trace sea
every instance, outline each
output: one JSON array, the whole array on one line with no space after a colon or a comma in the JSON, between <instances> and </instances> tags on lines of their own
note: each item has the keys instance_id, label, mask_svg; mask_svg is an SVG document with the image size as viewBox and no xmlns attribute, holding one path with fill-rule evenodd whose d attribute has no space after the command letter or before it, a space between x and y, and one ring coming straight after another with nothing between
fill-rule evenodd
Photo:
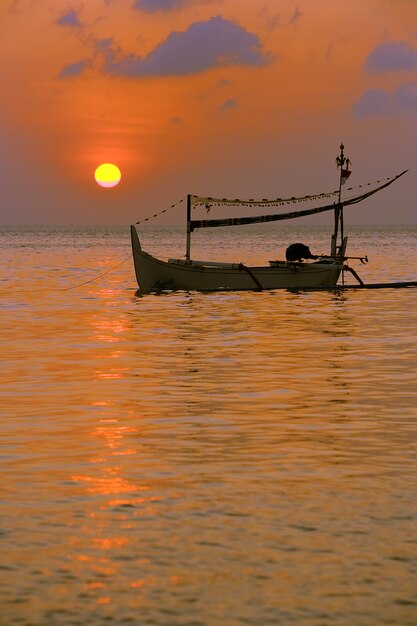
<instances>
[{"instance_id":1,"label":"sea","mask_svg":"<svg viewBox=\"0 0 417 626\"><path fill-rule=\"evenodd\" d=\"M0 327L1 331L0 434L0 626L290 626L416 626L417 617L417 288L321 291L166 292L141 296L134 275L128 226L4 227L0 229ZM305 225L285 228L266 225L196 232L192 241L192 258L262 264L284 257L288 243L305 242L314 253L330 253L327 227ZM369 262L349 261L366 283L417 281L417 226L351 226L349 232L348 254L368 257ZM163 258L185 255L185 228L156 225L139 230L144 250Z\"/></svg>"}]
</instances>

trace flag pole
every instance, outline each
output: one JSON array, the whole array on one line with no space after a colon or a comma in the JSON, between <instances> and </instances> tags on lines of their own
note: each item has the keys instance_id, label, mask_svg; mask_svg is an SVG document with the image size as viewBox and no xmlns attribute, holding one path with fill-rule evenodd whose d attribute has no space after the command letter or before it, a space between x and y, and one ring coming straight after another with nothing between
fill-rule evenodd
<instances>
[{"instance_id":1,"label":"flag pole","mask_svg":"<svg viewBox=\"0 0 417 626\"><path fill-rule=\"evenodd\" d=\"M341 143L340 148L341 152L339 157L340 161L340 169L339 190L338 197L339 209L340 233L340 237L341 245L343 242L344 235L343 230L343 206L341 203L341 190L343 182L342 180L343 172L343 165L345 164L344 147L343 143Z\"/></svg>"},{"instance_id":2,"label":"flag pole","mask_svg":"<svg viewBox=\"0 0 417 626\"><path fill-rule=\"evenodd\" d=\"M334 256L337 252L337 241L339 225L340 223L340 241L339 252L341 251L344 243L344 230L343 209L343 205L341 201L341 190L343 184L350 174L349 167L350 159L344 156L344 144L341 142L340 149L340 153L336 160L338 169L340 168L339 188L338 193L338 203L335 209L335 220L334 235L332 241L332 253Z\"/></svg>"}]
</instances>

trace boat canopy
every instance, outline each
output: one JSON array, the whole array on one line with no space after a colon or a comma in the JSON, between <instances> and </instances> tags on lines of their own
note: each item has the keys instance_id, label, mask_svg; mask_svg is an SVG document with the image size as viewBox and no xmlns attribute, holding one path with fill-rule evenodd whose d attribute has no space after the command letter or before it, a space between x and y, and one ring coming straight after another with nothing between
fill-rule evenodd
<instances>
[{"instance_id":1,"label":"boat canopy","mask_svg":"<svg viewBox=\"0 0 417 626\"><path fill-rule=\"evenodd\" d=\"M190 220L189 224L191 231L198 228L205 228L252 224L292 219L328 211L358 203L379 191L389 186L409 170L405 170L397 175L386 179L384 183L373 189L354 197L342 201L313 208L283 213L252 216L246 216L234 218L229 218L198 220ZM337 195L339 191L335 191L321 194L299 197L254 200L250 199L246 200L206 197L194 195L190 195L190 202L191 206L203 205L207 207L216 206L247 206L270 207L299 202L303 202L307 200L316 200ZM373 183L368 183L368 186Z\"/></svg>"}]
</instances>

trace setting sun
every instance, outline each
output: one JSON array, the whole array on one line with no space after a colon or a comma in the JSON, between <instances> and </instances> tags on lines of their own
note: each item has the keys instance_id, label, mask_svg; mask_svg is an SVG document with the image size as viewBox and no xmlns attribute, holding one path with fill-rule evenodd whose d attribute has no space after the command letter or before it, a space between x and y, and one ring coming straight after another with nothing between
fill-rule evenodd
<instances>
[{"instance_id":1,"label":"setting sun","mask_svg":"<svg viewBox=\"0 0 417 626\"><path fill-rule=\"evenodd\" d=\"M103 187L107 187L107 188L116 186L120 182L121 178L121 174L120 170L116 165L109 163L104 163L97 167L95 171L95 179L98 184Z\"/></svg>"}]
</instances>

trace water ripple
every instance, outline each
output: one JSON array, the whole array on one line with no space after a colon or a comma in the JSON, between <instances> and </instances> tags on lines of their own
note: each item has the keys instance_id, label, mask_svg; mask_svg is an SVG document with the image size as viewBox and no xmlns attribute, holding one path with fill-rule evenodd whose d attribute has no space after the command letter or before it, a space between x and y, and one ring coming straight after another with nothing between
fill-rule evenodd
<instances>
[{"instance_id":1,"label":"water ripple","mask_svg":"<svg viewBox=\"0 0 417 626\"><path fill-rule=\"evenodd\" d=\"M417 325L416 290L328 293L178 293L138 298L131 267L124 266L103 280L69 292L60 290L115 265L129 244L126 231L40 230L24 232L16 230L0 236L0 259L7 276L2 282L2 337L8 360L2 363L0 451L2 462L2 557L0 567L1 618L5 626L148 624L160 626L239 626L245 624L315 626L413 626L416 622L416 553L417 483L416 390L417 348L412 331ZM371 280L383 280L387 271L416 280L400 251L414 249L415 233L384 230L373 236L367 229L357 232L357 248L366 247L374 263L369 269ZM183 232L163 230L147 235L156 252L175 249ZM259 253L247 237L233 242L235 252L257 260ZM321 230L305 230L315 248L324 246ZM263 236L267 252L276 248L275 230ZM230 251L214 234L208 246ZM9 256L19 246L25 246L25 256ZM197 240L201 257L209 251Z\"/></svg>"}]
</instances>

